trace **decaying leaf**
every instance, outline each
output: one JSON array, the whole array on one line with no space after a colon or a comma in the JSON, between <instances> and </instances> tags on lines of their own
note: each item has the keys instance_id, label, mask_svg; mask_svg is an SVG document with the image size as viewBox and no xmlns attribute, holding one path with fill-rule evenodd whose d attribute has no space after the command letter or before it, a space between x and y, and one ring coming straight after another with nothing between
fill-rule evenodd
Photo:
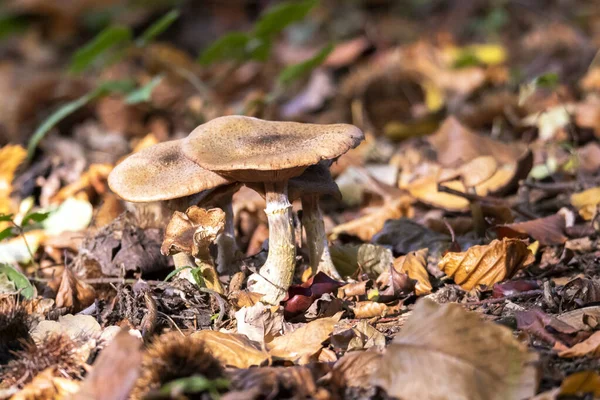
<instances>
[{"instance_id":1,"label":"decaying leaf","mask_svg":"<svg viewBox=\"0 0 600 400\"><path fill-rule=\"evenodd\" d=\"M63 271L61 282L56 295L56 307L67 307L74 313L78 312L92 304L96 298L96 294L94 288L90 285L77 278L73 271L66 266Z\"/></svg>"},{"instance_id":2,"label":"decaying leaf","mask_svg":"<svg viewBox=\"0 0 600 400\"><path fill-rule=\"evenodd\" d=\"M15 210L11 209L11 205L10 194L12 190L12 184L15 172L21 163L25 160L27 153L25 149L18 145L6 145L0 149L0 214L9 214ZM0 222L0 231L8 226L7 222Z\"/></svg>"},{"instance_id":3,"label":"decaying leaf","mask_svg":"<svg viewBox=\"0 0 600 400\"><path fill-rule=\"evenodd\" d=\"M571 205L577 209L581 217L588 221L592 219L596 214L596 210L599 203L600 205L600 187L595 187L578 193L572 194L570 199Z\"/></svg>"},{"instance_id":4,"label":"decaying leaf","mask_svg":"<svg viewBox=\"0 0 600 400\"><path fill-rule=\"evenodd\" d=\"M47 399L60 400L75 399L74 395L78 392L79 386L79 382L77 381L56 376L55 367L49 367L34 377L32 381L27 384L24 388L16 393L10 398L14 400Z\"/></svg>"},{"instance_id":5,"label":"decaying leaf","mask_svg":"<svg viewBox=\"0 0 600 400\"><path fill-rule=\"evenodd\" d=\"M418 297L419 296L430 294L432 290L432 286L430 282L426 267L427 265L427 261L428 249L424 248L415 252L408 253L407 255L399 257L394 260L394 268L399 272L406 273L411 279L416 281L415 291Z\"/></svg>"},{"instance_id":6,"label":"decaying leaf","mask_svg":"<svg viewBox=\"0 0 600 400\"><path fill-rule=\"evenodd\" d=\"M267 345L270 355L277 358L294 361L301 364L305 363L322 348L322 343L330 337L336 324L340 319L343 313L339 312L334 317L321 318L313 321L303 326L288 334L276 338Z\"/></svg>"},{"instance_id":7,"label":"decaying leaf","mask_svg":"<svg viewBox=\"0 0 600 400\"><path fill-rule=\"evenodd\" d=\"M564 232L566 225L564 214L558 213L548 217L540 218L524 222L498 226L495 228L499 238L508 237L512 238L519 237L527 237L529 236L538 241L543 245L553 245L564 244L568 239Z\"/></svg>"},{"instance_id":8,"label":"decaying leaf","mask_svg":"<svg viewBox=\"0 0 600 400\"><path fill-rule=\"evenodd\" d=\"M40 322L31 332L31 336L36 343L40 343L47 336L51 334L64 334L73 339L92 338L100 335L101 331L100 325L93 316L79 314L75 315L68 314L63 316L59 317L58 321L45 320Z\"/></svg>"},{"instance_id":9,"label":"decaying leaf","mask_svg":"<svg viewBox=\"0 0 600 400\"><path fill-rule=\"evenodd\" d=\"M393 263L393 256L390 250L382 246L367 243L358 245L350 244L339 246L332 246L330 249L332 260L337 270L344 276L352 276L358 268L362 273L366 273L370 278L375 279Z\"/></svg>"},{"instance_id":10,"label":"decaying leaf","mask_svg":"<svg viewBox=\"0 0 600 400\"><path fill-rule=\"evenodd\" d=\"M536 366L537 354L528 351L526 346L515 339L509 329L490 322L482 321L478 315L467 311L457 304L439 305L428 299L421 299L417 304L413 312L384 354L377 371L372 377L373 383L384 388L390 396L406 399L427 398L447 398L449 394L454 398L518 400L531 397L535 394L538 382Z\"/></svg>"},{"instance_id":11,"label":"decaying leaf","mask_svg":"<svg viewBox=\"0 0 600 400\"><path fill-rule=\"evenodd\" d=\"M332 293L344 284L331 278L326 274L322 272L319 272L301 285L293 285L289 287L286 299L283 300L284 304L284 313L287 318L303 313L310 307L312 303L322 295L326 293Z\"/></svg>"},{"instance_id":12,"label":"decaying leaf","mask_svg":"<svg viewBox=\"0 0 600 400\"><path fill-rule=\"evenodd\" d=\"M335 363L331 373L331 383L341 388L350 387L361 387L366 388L370 386L370 381L373 374L379 367L381 362L382 354L376 351L353 351L347 353Z\"/></svg>"},{"instance_id":13,"label":"decaying leaf","mask_svg":"<svg viewBox=\"0 0 600 400\"><path fill-rule=\"evenodd\" d=\"M552 316L545 313L541 309L534 308L526 311L517 311L515 314L518 329L525 331L538 338L556 347L562 346L562 348L565 348L562 343L569 345L576 343L573 337L578 331L578 329Z\"/></svg>"},{"instance_id":14,"label":"decaying leaf","mask_svg":"<svg viewBox=\"0 0 600 400\"><path fill-rule=\"evenodd\" d=\"M360 319L365 318L382 317L386 315L389 309L389 307L383 303L380 303L372 301L361 301L363 302L358 302L353 306L350 307L354 314L356 318Z\"/></svg>"},{"instance_id":15,"label":"decaying leaf","mask_svg":"<svg viewBox=\"0 0 600 400\"><path fill-rule=\"evenodd\" d=\"M208 351L225 366L230 366L238 368L248 368L254 365L261 365L269 359L269 355L266 351L262 350L258 344L248 339L245 335L226 333L215 331L203 330L194 333L190 336L203 340Z\"/></svg>"},{"instance_id":16,"label":"decaying leaf","mask_svg":"<svg viewBox=\"0 0 600 400\"><path fill-rule=\"evenodd\" d=\"M262 345L266 342L272 341L273 337L277 336L282 329L283 325L283 314L278 310L274 310L270 308L259 302L250 307L244 307L235 313L235 317L237 322L237 329L238 333L245 335L251 340Z\"/></svg>"},{"instance_id":17,"label":"decaying leaf","mask_svg":"<svg viewBox=\"0 0 600 400\"><path fill-rule=\"evenodd\" d=\"M425 248L429 248L429 254L435 255L439 255L449 248L451 240L449 235L434 231L418 223L407 218L402 218L395 220L387 220L382 230L373 237L373 242L380 245L391 246L394 252L400 254L407 254Z\"/></svg>"},{"instance_id":18,"label":"decaying leaf","mask_svg":"<svg viewBox=\"0 0 600 400\"><path fill-rule=\"evenodd\" d=\"M600 302L600 280L596 279L590 279L581 277L577 277L567 282L559 293L561 297L565 302L567 304L574 304L580 306L592 303Z\"/></svg>"},{"instance_id":19,"label":"decaying leaf","mask_svg":"<svg viewBox=\"0 0 600 400\"><path fill-rule=\"evenodd\" d=\"M232 391L223 396L223 400L240 400L244 399L255 400L270 398L287 397L292 392L296 398L320 398L319 393L320 389L317 385L310 369L305 366L293 366L291 367L271 367L253 368L233 371L231 375L232 386L231 387Z\"/></svg>"},{"instance_id":20,"label":"decaying leaf","mask_svg":"<svg viewBox=\"0 0 600 400\"><path fill-rule=\"evenodd\" d=\"M562 383L560 389L560 395L581 395L591 393L596 397L600 396L600 374L596 371L581 371L568 376Z\"/></svg>"},{"instance_id":21,"label":"decaying leaf","mask_svg":"<svg viewBox=\"0 0 600 400\"><path fill-rule=\"evenodd\" d=\"M559 356L565 358L581 357L586 355L594 357L600 356L600 331L593 333L589 338L581 342L576 344L570 348L559 352Z\"/></svg>"},{"instance_id":22,"label":"decaying leaf","mask_svg":"<svg viewBox=\"0 0 600 400\"><path fill-rule=\"evenodd\" d=\"M389 302L410 295L415 290L415 282L404 272L400 272L391 264L386 271L385 271L377 278L376 283L378 287L378 301L383 302Z\"/></svg>"},{"instance_id":23,"label":"decaying leaf","mask_svg":"<svg viewBox=\"0 0 600 400\"><path fill-rule=\"evenodd\" d=\"M134 384L140 373L140 368L142 360L141 340L134 336L125 329L119 332L106 348L102 350L91 371L86 377L82 383L80 391L75 395L74 400L95 399L108 398L117 400L129 398L129 394Z\"/></svg>"},{"instance_id":24,"label":"decaying leaf","mask_svg":"<svg viewBox=\"0 0 600 400\"><path fill-rule=\"evenodd\" d=\"M532 255L525 242L517 239L506 239L500 240L494 240L488 245L474 246L462 253L447 253L439 263L439 268L449 276L465 290L470 290L479 285L485 285L490 287L494 284L511 277L532 259Z\"/></svg>"}]
</instances>

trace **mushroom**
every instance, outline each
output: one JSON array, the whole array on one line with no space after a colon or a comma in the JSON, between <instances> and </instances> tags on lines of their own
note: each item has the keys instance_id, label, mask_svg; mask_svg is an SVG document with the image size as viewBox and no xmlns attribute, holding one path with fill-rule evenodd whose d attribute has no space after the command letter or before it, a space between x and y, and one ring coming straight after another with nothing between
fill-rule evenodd
<instances>
[{"instance_id":1,"label":"mushroom","mask_svg":"<svg viewBox=\"0 0 600 400\"><path fill-rule=\"evenodd\" d=\"M219 251L218 262L223 264L222 268L224 271L231 262L231 257L235 252L235 248L229 243L228 247L225 242L230 242L229 237L233 238L233 217L231 205L231 197L239 185L220 175L205 169L186 158L182 153L181 149L182 139L157 144L133 154L117 165L109 175L108 182L110 189L125 200L134 203L160 202L171 211L185 211L189 206L200 204L217 206L223 209L226 215L226 221L223 235L226 239L218 238ZM189 260L183 255L177 255L173 257L176 268L189 265Z\"/></svg>"},{"instance_id":2,"label":"mushroom","mask_svg":"<svg viewBox=\"0 0 600 400\"><path fill-rule=\"evenodd\" d=\"M308 167L326 159L335 159L356 146L365 138L363 134L356 126L345 124L319 125L290 122L266 121L255 118L242 116L227 116L214 119L196 128L183 142L182 149L184 155L202 167L239 182L263 183L266 202L266 212L269 225L269 251L267 259L259 273L248 278L248 286L252 291L263 294L262 302L277 304L285 295L293 279L296 252L290 202L288 198L288 180L301 174Z\"/></svg>"},{"instance_id":3,"label":"mushroom","mask_svg":"<svg viewBox=\"0 0 600 400\"><path fill-rule=\"evenodd\" d=\"M221 294L224 292L219 280L209 248L211 244L215 242L224 229L226 219L225 212L219 208L207 209L192 206L184 213L175 211L165 231L165 238L161 247L161 252L165 255L173 255L182 254L186 256L188 261L185 266L197 265L207 287ZM188 258L193 256L193 262Z\"/></svg>"},{"instance_id":4,"label":"mushroom","mask_svg":"<svg viewBox=\"0 0 600 400\"><path fill-rule=\"evenodd\" d=\"M335 279L342 279L334 265L329 252L328 241L319 202L321 196L332 196L337 199L341 199L341 192L328 170L332 160L326 160L307 168L303 174L288 181L288 195L290 202L301 199L302 205L302 221L306 234L306 241L309 252L309 262L313 272L321 271ZM254 182L246 184L264 197L264 188Z\"/></svg>"}]
</instances>

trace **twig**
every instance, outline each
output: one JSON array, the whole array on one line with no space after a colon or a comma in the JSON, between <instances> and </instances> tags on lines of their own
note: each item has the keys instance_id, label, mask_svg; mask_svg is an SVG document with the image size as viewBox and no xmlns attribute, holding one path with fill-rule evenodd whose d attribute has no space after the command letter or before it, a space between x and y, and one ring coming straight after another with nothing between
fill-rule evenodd
<instances>
[{"instance_id":1,"label":"twig","mask_svg":"<svg viewBox=\"0 0 600 400\"><path fill-rule=\"evenodd\" d=\"M508 295L498 298L487 299L475 302L459 303L459 304L467 306L473 306L489 304L494 304L501 303L507 300L510 300L522 298L536 297L537 296L543 295L543 290L537 289L538 290L533 290L516 293Z\"/></svg>"}]
</instances>

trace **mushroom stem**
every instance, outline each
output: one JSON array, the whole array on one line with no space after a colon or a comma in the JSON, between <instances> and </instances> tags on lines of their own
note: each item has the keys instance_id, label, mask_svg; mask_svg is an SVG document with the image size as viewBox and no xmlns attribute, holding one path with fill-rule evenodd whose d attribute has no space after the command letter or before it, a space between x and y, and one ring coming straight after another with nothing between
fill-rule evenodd
<instances>
[{"instance_id":1,"label":"mushroom stem","mask_svg":"<svg viewBox=\"0 0 600 400\"><path fill-rule=\"evenodd\" d=\"M288 199L287 190L287 181L281 182L265 183L266 207L265 212L267 216L269 227L269 250L267 259L258 274L253 274L248 280L248 285L251 291L264 294L261 301L271 304L277 304L284 298L291 283L294 275L296 250L294 229L292 221L292 207Z\"/></svg>"},{"instance_id":2,"label":"mushroom stem","mask_svg":"<svg viewBox=\"0 0 600 400\"><path fill-rule=\"evenodd\" d=\"M191 272L191 268L195 268L196 264L191 256L182 252L180 252L172 255L173 260L175 269L186 267L192 267L188 268L182 270L177 273L177 278L185 279L195 285L196 283Z\"/></svg>"},{"instance_id":3,"label":"mushroom stem","mask_svg":"<svg viewBox=\"0 0 600 400\"><path fill-rule=\"evenodd\" d=\"M306 234L306 239L309 252L309 261L313 271L320 271L335 279L341 280L342 278L335 267L330 255L327 236L325 230L324 223L319 203L319 195L306 195L301 197L302 205L302 221Z\"/></svg>"},{"instance_id":4,"label":"mushroom stem","mask_svg":"<svg viewBox=\"0 0 600 400\"><path fill-rule=\"evenodd\" d=\"M223 274L232 274L236 272L234 260L237 249L235 234L234 217L232 203L232 196L228 196L219 206L225 213L225 222L224 231L217 237L216 242L218 249L218 251L216 263L218 272Z\"/></svg>"}]
</instances>

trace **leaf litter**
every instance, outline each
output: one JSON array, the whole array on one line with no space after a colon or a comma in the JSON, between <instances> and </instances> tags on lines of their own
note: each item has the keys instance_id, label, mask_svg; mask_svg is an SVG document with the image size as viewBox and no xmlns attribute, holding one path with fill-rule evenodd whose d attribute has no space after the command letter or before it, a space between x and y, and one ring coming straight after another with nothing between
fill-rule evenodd
<instances>
[{"instance_id":1,"label":"leaf litter","mask_svg":"<svg viewBox=\"0 0 600 400\"><path fill-rule=\"evenodd\" d=\"M0 386L1 398L193 398L212 399L313 398L368 399L405 398L526 399L589 398L600 395L600 270L598 266L600 183L600 69L597 61L598 15L586 5L569 2L481 2L476 6L447 2L414 2L399 7L391 2L334 3L311 0L257 4L215 4L204 13L184 2L169 9L167 3L138 5L90 0L75 5L13 0L2 5L0 24L0 89ZM332 157L325 169L336 190L322 195L320 183L289 199L285 246L275 231L272 192L236 183L232 197L214 188L192 194L204 164L194 159L193 174L177 169L177 192L189 195L140 204L124 201L110 188L113 169L133 154L166 142L187 143L190 131L219 117L232 115L315 124L350 123L365 136L359 146ZM162 166L192 161L185 144L176 148L181 154L158 160ZM280 293L275 302L264 287L247 284L259 276ZM247 179L215 169L221 180ZM284 282L271 271L284 269L288 267ZM552 23L544 15L561 15ZM151 163L135 171L145 174ZM204 213L219 216L207 222Z\"/></svg>"}]
</instances>

